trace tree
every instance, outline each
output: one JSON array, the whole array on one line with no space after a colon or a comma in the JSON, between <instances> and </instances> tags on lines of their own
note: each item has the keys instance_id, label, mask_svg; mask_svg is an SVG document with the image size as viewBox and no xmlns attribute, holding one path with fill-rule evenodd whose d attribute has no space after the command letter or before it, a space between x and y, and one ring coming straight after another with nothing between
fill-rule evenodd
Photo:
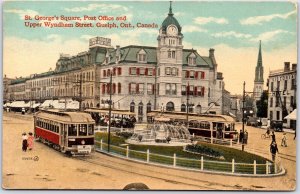
<instances>
[{"instance_id":1,"label":"tree","mask_svg":"<svg viewBox=\"0 0 300 194\"><path fill-rule=\"evenodd\" d=\"M257 117L261 117L266 118L268 114L268 93L267 91L263 91L262 96L261 94L260 101L259 99L256 103L257 111Z\"/></svg>"}]
</instances>

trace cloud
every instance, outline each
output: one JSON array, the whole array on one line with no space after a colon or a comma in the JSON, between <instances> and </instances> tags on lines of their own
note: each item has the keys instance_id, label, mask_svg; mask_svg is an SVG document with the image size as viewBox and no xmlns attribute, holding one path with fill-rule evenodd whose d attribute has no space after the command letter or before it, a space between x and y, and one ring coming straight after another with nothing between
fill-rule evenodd
<instances>
[{"instance_id":1,"label":"cloud","mask_svg":"<svg viewBox=\"0 0 300 194\"><path fill-rule=\"evenodd\" d=\"M253 36L250 34L246 34L233 31L228 31L230 32L221 32L212 34L213 37L228 37L243 38L250 38Z\"/></svg>"},{"instance_id":2,"label":"cloud","mask_svg":"<svg viewBox=\"0 0 300 194\"><path fill-rule=\"evenodd\" d=\"M260 40L263 40L261 41L266 42L275 41L277 36L280 34L283 34L290 33L292 32L287 32L289 31L278 29L280 30L277 30L266 32L263 33L254 38L251 38L250 41L256 42Z\"/></svg>"},{"instance_id":3,"label":"cloud","mask_svg":"<svg viewBox=\"0 0 300 194\"><path fill-rule=\"evenodd\" d=\"M207 30L199 27L198 26L190 25L185 25L183 28L183 33L199 32L207 32Z\"/></svg>"},{"instance_id":4,"label":"cloud","mask_svg":"<svg viewBox=\"0 0 300 194\"><path fill-rule=\"evenodd\" d=\"M81 7L65 8L65 11L70 12L83 12L88 11L99 10L101 12L111 12L113 10L128 11L128 8L125 6L117 4L89 4L89 5L85 7Z\"/></svg>"},{"instance_id":5,"label":"cloud","mask_svg":"<svg viewBox=\"0 0 300 194\"><path fill-rule=\"evenodd\" d=\"M59 57L59 53L64 53L74 55L78 54L80 52L88 50L88 41L81 41L77 38L65 40L60 36L56 34L52 34L41 40L36 39L32 40L28 40L23 38L7 36L3 38L3 45L5 49L3 51L3 70L9 77L22 76L24 77L34 73L40 73L48 71L50 68L55 69L55 65Z\"/></svg>"},{"instance_id":6,"label":"cloud","mask_svg":"<svg viewBox=\"0 0 300 194\"><path fill-rule=\"evenodd\" d=\"M80 38L86 40L84 41L88 41L90 39L95 37L96 36L88 35L81 35Z\"/></svg>"},{"instance_id":7,"label":"cloud","mask_svg":"<svg viewBox=\"0 0 300 194\"><path fill-rule=\"evenodd\" d=\"M36 11L32 10L28 10L14 9L7 9L9 10L4 10L4 12L9 13L17 14L19 15L21 20L24 20L26 14L27 15L28 15L32 17L33 19L34 17L35 16L40 14Z\"/></svg>"},{"instance_id":8,"label":"cloud","mask_svg":"<svg viewBox=\"0 0 300 194\"><path fill-rule=\"evenodd\" d=\"M261 25L265 22L268 22L274 19L278 18L282 19L286 19L290 16L294 14L296 14L296 10L289 12L285 14L274 14L262 16L257 16L251 17L244 19L240 20L240 23L243 25Z\"/></svg>"},{"instance_id":9,"label":"cloud","mask_svg":"<svg viewBox=\"0 0 300 194\"><path fill-rule=\"evenodd\" d=\"M201 25L204 25L210 23L224 24L228 24L228 20L224 18L207 17L196 17L198 18L194 18L194 23Z\"/></svg>"}]
</instances>

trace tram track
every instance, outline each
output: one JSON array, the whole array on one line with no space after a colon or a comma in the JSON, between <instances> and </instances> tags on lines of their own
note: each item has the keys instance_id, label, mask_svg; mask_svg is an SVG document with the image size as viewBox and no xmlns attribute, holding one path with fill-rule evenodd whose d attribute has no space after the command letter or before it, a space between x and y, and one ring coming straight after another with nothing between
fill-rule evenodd
<instances>
[{"instance_id":1,"label":"tram track","mask_svg":"<svg viewBox=\"0 0 300 194\"><path fill-rule=\"evenodd\" d=\"M250 190L254 188L249 188L243 187L239 185L230 185L213 182L196 178L186 177L188 176L181 176L176 174L166 173L162 171L164 170L158 171L152 170L142 167L143 164L131 164L127 160L125 165L123 161L116 160L116 158L112 159L108 158L111 157L104 154L101 155L106 157L104 162L102 157L100 157L97 152L97 155L95 155L91 158L75 158L77 159L97 165L112 169L117 170L128 173L156 179L176 184L180 184L190 186L196 187L200 189L215 190L216 186L225 188L223 190ZM161 177L153 175L158 173ZM136 169L136 171L128 170L129 169ZM187 181L191 181L193 183L187 183ZM200 175L196 172L195 176ZM167 169L170 170L178 170L176 169ZM205 175L205 172L200 174ZM156 166L155 166L155 168L161 168ZM138 173L142 171L144 173ZM199 183L203 183L200 186ZM147 166L149 165L144 165Z\"/></svg>"}]
</instances>

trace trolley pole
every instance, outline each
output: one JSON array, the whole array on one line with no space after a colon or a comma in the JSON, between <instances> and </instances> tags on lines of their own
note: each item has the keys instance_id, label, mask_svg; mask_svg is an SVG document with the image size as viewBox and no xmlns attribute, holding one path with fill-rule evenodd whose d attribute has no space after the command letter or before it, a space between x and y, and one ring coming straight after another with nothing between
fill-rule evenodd
<instances>
[{"instance_id":1,"label":"trolley pole","mask_svg":"<svg viewBox=\"0 0 300 194\"><path fill-rule=\"evenodd\" d=\"M110 137L111 121L111 110L112 106L111 108L112 102L112 72L110 73L110 77L109 90L110 88L109 93L110 93L109 104L109 117L108 132L108 152L110 152Z\"/></svg>"},{"instance_id":2,"label":"trolley pole","mask_svg":"<svg viewBox=\"0 0 300 194\"><path fill-rule=\"evenodd\" d=\"M243 138L241 139L242 141L242 151L244 151L244 132L245 118L245 112L244 114L245 106L245 82L244 80L243 87L243 102L242 100L243 105L242 112L242 126Z\"/></svg>"}]
</instances>

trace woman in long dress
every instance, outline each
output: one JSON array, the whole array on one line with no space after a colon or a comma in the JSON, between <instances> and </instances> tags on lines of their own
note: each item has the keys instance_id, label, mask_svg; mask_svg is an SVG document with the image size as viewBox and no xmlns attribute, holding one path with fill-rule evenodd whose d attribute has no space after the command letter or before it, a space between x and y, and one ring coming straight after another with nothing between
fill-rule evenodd
<instances>
[{"instance_id":1,"label":"woman in long dress","mask_svg":"<svg viewBox=\"0 0 300 194\"><path fill-rule=\"evenodd\" d=\"M33 135L30 131L29 133L28 142L28 149L31 150L33 149L33 145L34 139Z\"/></svg>"},{"instance_id":2,"label":"woman in long dress","mask_svg":"<svg viewBox=\"0 0 300 194\"><path fill-rule=\"evenodd\" d=\"M23 133L22 136L22 149L25 153L27 150L28 145L27 138L28 140L26 133Z\"/></svg>"}]
</instances>

